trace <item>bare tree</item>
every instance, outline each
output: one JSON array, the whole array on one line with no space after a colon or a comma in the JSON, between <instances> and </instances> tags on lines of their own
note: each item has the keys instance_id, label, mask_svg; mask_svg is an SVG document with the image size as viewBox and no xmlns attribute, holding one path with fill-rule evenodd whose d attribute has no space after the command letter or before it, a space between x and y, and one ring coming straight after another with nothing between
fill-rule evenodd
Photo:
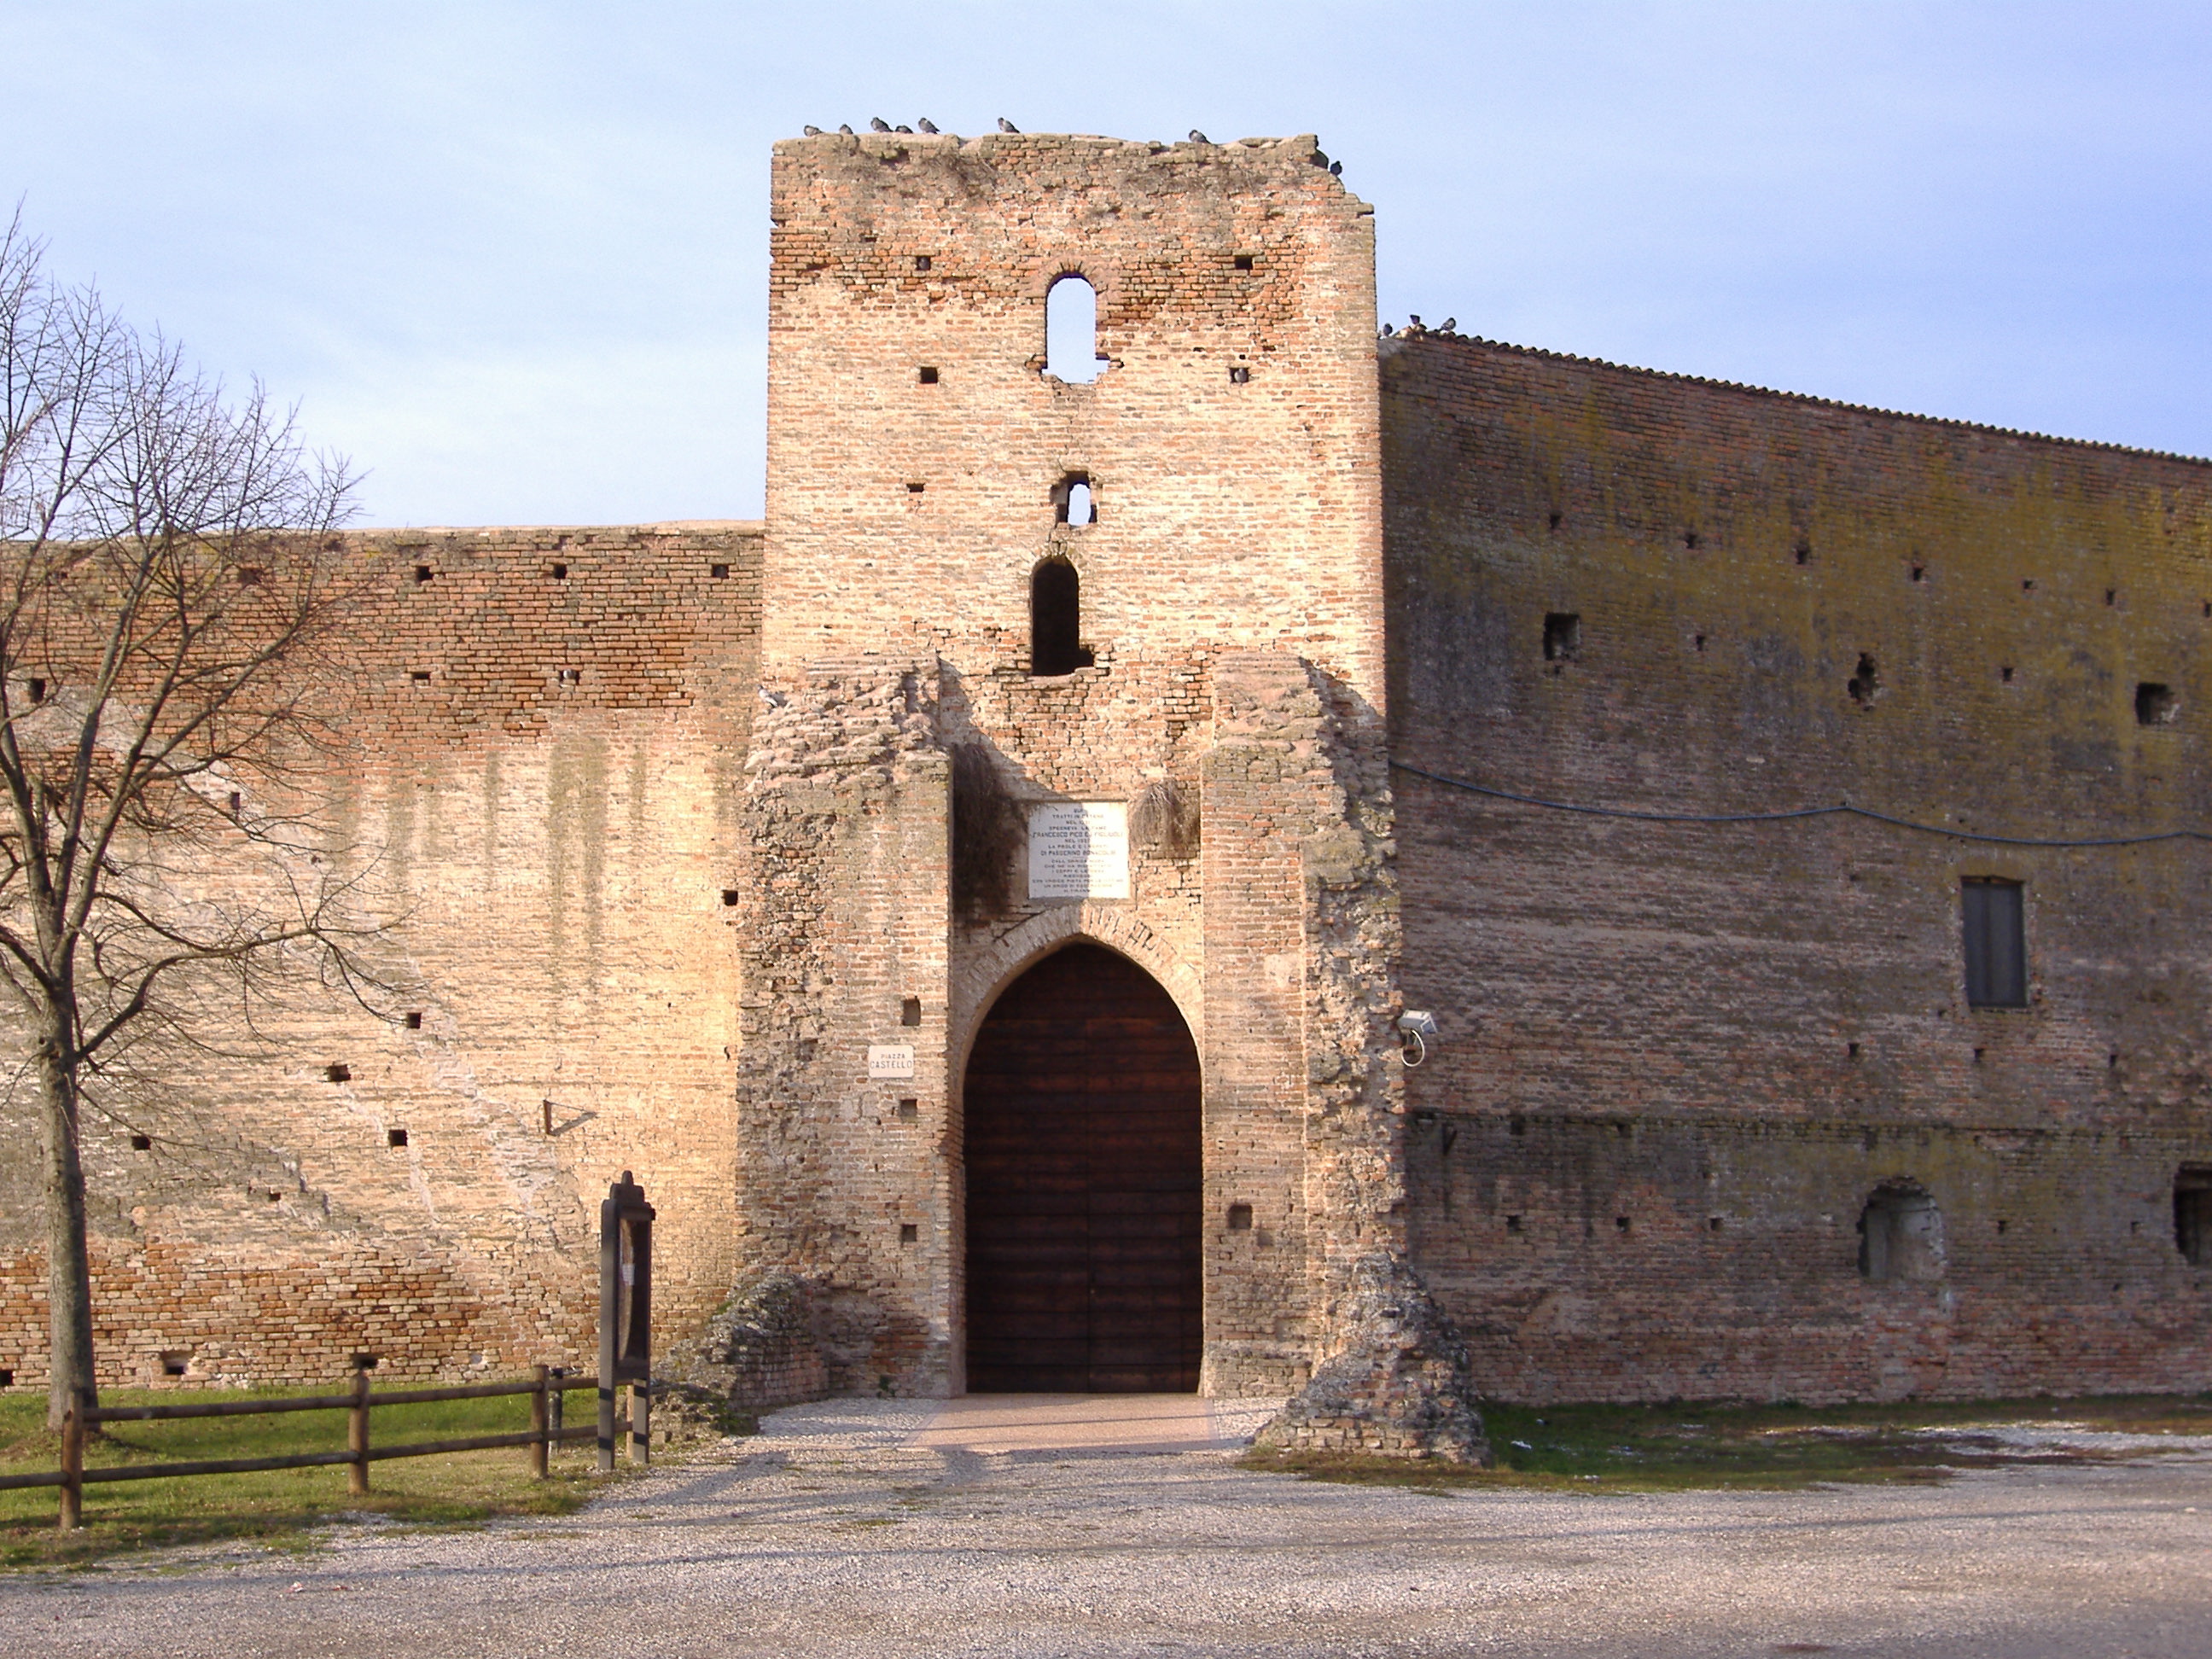
<instances>
[{"instance_id":1,"label":"bare tree","mask_svg":"<svg viewBox=\"0 0 2212 1659\"><path fill-rule=\"evenodd\" d=\"M350 918L352 883L298 804L329 740L330 698L342 685L335 626L348 588L346 547L331 532L350 511L345 466L303 450L289 413L270 410L258 386L234 404L166 340L124 327L92 290L54 283L18 220L0 241L0 979L19 1004L26 1073L39 1097L51 1296L52 1413L95 1401L91 1284L81 1135L87 1111L124 1111L131 1050L209 1042L251 1011L269 975L307 970L362 994L360 947L375 928Z\"/></svg>"}]
</instances>

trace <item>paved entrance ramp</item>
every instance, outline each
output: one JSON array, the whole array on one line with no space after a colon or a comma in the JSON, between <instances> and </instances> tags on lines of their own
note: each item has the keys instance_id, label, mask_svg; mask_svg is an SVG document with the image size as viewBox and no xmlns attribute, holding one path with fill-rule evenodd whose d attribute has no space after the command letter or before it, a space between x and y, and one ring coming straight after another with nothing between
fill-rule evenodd
<instances>
[{"instance_id":1,"label":"paved entrance ramp","mask_svg":"<svg viewBox=\"0 0 2212 1659\"><path fill-rule=\"evenodd\" d=\"M1249 1443L1252 1436L1284 1404L1280 1399L1206 1400L1194 1395L977 1395L945 1401L842 1398L785 1408L763 1419L759 1435L743 1443L743 1455L774 1455L804 1465L830 1461L846 1466L934 1467L944 1455L1114 1454L1153 1455L1189 1452L1233 1452Z\"/></svg>"},{"instance_id":2,"label":"paved entrance ramp","mask_svg":"<svg viewBox=\"0 0 2212 1659\"><path fill-rule=\"evenodd\" d=\"M980 1453L1103 1451L1161 1453L1228 1449L1239 1442L1224 1435L1208 1401L1193 1395L982 1395L944 1401L915 1443L929 1449L963 1449Z\"/></svg>"}]
</instances>

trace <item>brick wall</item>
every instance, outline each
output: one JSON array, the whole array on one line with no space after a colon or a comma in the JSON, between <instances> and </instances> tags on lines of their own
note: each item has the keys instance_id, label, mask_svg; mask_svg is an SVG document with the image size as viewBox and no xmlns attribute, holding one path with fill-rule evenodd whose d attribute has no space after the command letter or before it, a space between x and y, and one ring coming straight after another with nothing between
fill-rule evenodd
<instances>
[{"instance_id":1,"label":"brick wall","mask_svg":"<svg viewBox=\"0 0 2212 1659\"><path fill-rule=\"evenodd\" d=\"M1473 1331L1485 1386L1527 1397L2191 1387L2212 1380L2212 1284L2174 1250L2170 1191L2178 1164L2212 1158L2205 1075L2207 847L2200 841L2076 850L1979 844L1841 817L1723 827L1570 816L1468 793L1399 773L1406 1000L1438 1011L1445 1042L1408 1085L1418 1255ZM1850 801L1923 823L2035 838L2118 836L2207 823L2205 642L2212 624L2212 465L1859 410L1459 340L1415 337L1384 356L1395 757L1425 769L1544 799L1713 815ZM1874 1186L1902 1176L1931 1191L1950 1230L1948 1282L1940 1290L1863 1281L1855 1227ZM1971 1009L1963 984L1959 879L1981 874L2026 883L2030 1006ZM2179 694L2172 724L2138 726L2135 687L2148 680ZM1573 655L1545 657L1546 617L1579 617Z\"/></svg>"},{"instance_id":2,"label":"brick wall","mask_svg":"<svg viewBox=\"0 0 2212 1659\"><path fill-rule=\"evenodd\" d=\"M377 1351L387 1368L416 1376L590 1359L596 1310L597 1202L608 1182L631 1168L660 1206L659 1304L672 1327L702 1317L726 1295L733 1269L731 1097L736 1036L727 927L732 803L755 694L761 539L755 526L368 533L352 539L363 574L342 741L301 801L246 801L244 811L306 809L324 829L331 856L367 866L366 907L399 921L373 954L399 991L390 1024L295 981L251 1033L215 1012L198 1028L213 1052L169 1048L86 1127L103 1376L118 1382L159 1373L161 1353L185 1352L193 1376L325 1379L355 1351ZM43 1260L34 1158L0 1167L0 1363L29 1385L44 1380ZM9 1146L37 1146L33 1105L20 1087L0 1108Z\"/></svg>"},{"instance_id":3,"label":"brick wall","mask_svg":"<svg viewBox=\"0 0 2212 1659\"><path fill-rule=\"evenodd\" d=\"M1698 825L1571 814L1455 789L1421 771L1556 801L1709 816L1850 801L1927 824L2066 840L2207 823L2205 637L2212 631L2212 467L1419 335L1375 343L1370 219L1304 137L1229 145L894 135L793 140L775 153L767 525L374 533L349 544L368 582L349 641L343 739L307 794L246 808L309 811L397 923L380 958L413 1024L301 991L187 1054L88 1131L106 1378L325 1379L357 1351L422 1376L588 1359L603 1183L632 1169L659 1207L661 1330L695 1330L746 1275L789 1275L830 1386L945 1393L964 1385L961 1075L991 1000L1046 951L1093 938L1152 973L1189 1022L1206 1075L1206 1389L1267 1393L1297 1383L1329 1341L1354 1263L1403 1247L1467 1328L1482 1388L1513 1398L1952 1394L2212 1384L2212 1285L2173 1248L2174 1172L2212 1159L2205 1086L2205 846L1999 847L1846 817ZM1038 802L1143 799L1193 813L1186 832L1134 846L1128 898L1030 899L1021 825ZM2026 884L2029 1006L1969 1008L1960 973L1960 879ZM34 1164L0 1159L0 1368L44 1379ZM1861 1274L1858 1220L1870 1194L1908 1180L1942 1212L1940 1273L1879 1284ZM1045 558L1077 569L1089 667L1031 675L1029 581ZM1103 376L1073 385L1042 372L1047 290L1067 271L1097 284ZM1443 1042L1409 1074L1389 1027L1405 1003L1437 1012ZM1097 523L1060 523L1054 490L1078 473L1096 489ZM912 1079L870 1079L870 1044L912 1043ZM21 1094L0 1100L0 1139L35 1144ZM2142 684L2165 686L2172 719L2136 723Z\"/></svg>"}]
</instances>

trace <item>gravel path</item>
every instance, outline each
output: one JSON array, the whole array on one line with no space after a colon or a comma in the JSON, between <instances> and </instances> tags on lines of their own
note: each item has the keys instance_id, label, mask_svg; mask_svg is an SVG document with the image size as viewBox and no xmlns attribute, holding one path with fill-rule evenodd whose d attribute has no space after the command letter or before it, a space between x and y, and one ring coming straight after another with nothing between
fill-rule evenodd
<instances>
[{"instance_id":1,"label":"gravel path","mask_svg":"<svg viewBox=\"0 0 2212 1659\"><path fill-rule=\"evenodd\" d=\"M1620 1496L1494 1492L1447 1497L1310 1484L1237 1471L1222 1449L1164 1452L970 1449L928 1402L842 1401L777 1415L759 1437L622 1486L585 1515L448 1534L356 1524L331 1529L326 1551L303 1558L242 1547L185 1552L103 1571L0 1580L0 1654L196 1659L198 1656L515 1655L544 1651L619 1656L1166 1656L1714 1655L2204 1656L2212 1653L2212 1457L2198 1448L2116 1465L2011 1468L1969 1474L1943 1487ZM1211 1420L1224 1438L1261 1413L1223 1411Z\"/></svg>"}]
</instances>

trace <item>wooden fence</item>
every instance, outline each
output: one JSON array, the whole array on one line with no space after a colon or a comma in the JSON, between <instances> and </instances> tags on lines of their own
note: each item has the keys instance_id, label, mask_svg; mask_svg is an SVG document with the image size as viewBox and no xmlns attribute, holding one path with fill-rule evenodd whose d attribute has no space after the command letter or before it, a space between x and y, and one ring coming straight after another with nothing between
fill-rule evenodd
<instances>
[{"instance_id":1,"label":"wooden fence","mask_svg":"<svg viewBox=\"0 0 2212 1659\"><path fill-rule=\"evenodd\" d=\"M531 1381L371 1392L368 1370L356 1371L354 1389L347 1394L191 1404L70 1408L62 1428L60 1469L0 1477L0 1491L53 1486L60 1488L59 1528L67 1531L81 1525L82 1489L87 1484L346 1465L351 1496L368 1493L368 1465L381 1460L518 1446L527 1446L532 1475L544 1479L551 1445L598 1437L598 1425L562 1427L561 1398L568 1392L599 1389L596 1376L556 1376L540 1365ZM82 1463L86 1427L112 1422L201 1419L335 1409L349 1413L346 1450L91 1468ZM369 1421L374 1407L526 1395L532 1397L531 1426L528 1430L386 1446L373 1445Z\"/></svg>"}]
</instances>

